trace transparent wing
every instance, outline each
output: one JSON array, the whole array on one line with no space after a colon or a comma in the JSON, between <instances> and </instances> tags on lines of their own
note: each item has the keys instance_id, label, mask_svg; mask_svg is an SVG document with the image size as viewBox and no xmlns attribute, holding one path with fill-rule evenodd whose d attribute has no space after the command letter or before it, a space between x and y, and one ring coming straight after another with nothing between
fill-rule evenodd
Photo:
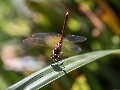
<instances>
[{"instance_id":1,"label":"transparent wing","mask_svg":"<svg viewBox=\"0 0 120 90\"><path fill-rule=\"evenodd\" d=\"M56 33L34 33L33 35L32 33L32 38L29 38L22 41L27 44L38 45L43 46L52 47L52 49L55 45L56 44L59 42L60 38L60 34Z\"/></svg>"},{"instance_id":2,"label":"transparent wing","mask_svg":"<svg viewBox=\"0 0 120 90\"><path fill-rule=\"evenodd\" d=\"M87 40L87 38L83 36L73 35L69 35L64 38L68 40L76 43L77 42L82 42L86 40Z\"/></svg>"},{"instance_id":3,"label":"transparent wing","mask_svg":"<svg viewBox=\"0 0 120 90\"><path fill-rule=\"evenodd\" d=\"M32 37L36 39L37 40L43 40L47 37L56 37L54 36L59 37L60 37L60 34L52 32L53 33L36 33L32 34Z\"/></svg>"},{"instance_id":4,"label":"transparent wing","mask_svg":"<svg viewBox=\"0 0 120 90\"><path fill-rule=\"evenodd\" d=\"M37 45L51 47L53 48L59 41L60 39L60 34L56 33L36 33L31 36L34 38L29 38L22 41L27 44ZM73 35L70 35L66 36L63 40L63 42L62 49L64 49L75 52L78 53L76 52L81 52L82 51L80 47L74 44L74 42L82 42L86 40L88 38L86 38L82 36Z\"/></svg>"},{"instance_id":5,"label":"transparent wing","mask_svg":"<svg viewBox=\"0 0 120 90\"><path fill-rule=\"evenodd\" d=\"M37 41L33 38L27 38L29 39L25 39L22 41L26 44L37 45L44 46L48 46L46 42L43 40L37 40Z\"/></svg>"},{"instance_id":6,"label":"transparent wing","mask_svg":"<svg viewBox=\"0 0 120 90\"><path fill-rule=\"evenodd\" d=\"M57 33L51 32L53 33L36 33L32 34L32 37L37 41L41 43L44 42L42 43L46 46L52 47L52 48L59 42L60 38L61 35Z\"/></svg>"},{"instance_id":7,"label":"transparent wing","mask_svg":"<svg viewBox=\"0 0 120 90\"><path fill-rule=\"evenodd\" d=\"M62 48L67 50L72 51L78 53L82 51L81 48L72 42L67 40L68 39L64 39L63 42Z\"/></svg>"}]
</instances>

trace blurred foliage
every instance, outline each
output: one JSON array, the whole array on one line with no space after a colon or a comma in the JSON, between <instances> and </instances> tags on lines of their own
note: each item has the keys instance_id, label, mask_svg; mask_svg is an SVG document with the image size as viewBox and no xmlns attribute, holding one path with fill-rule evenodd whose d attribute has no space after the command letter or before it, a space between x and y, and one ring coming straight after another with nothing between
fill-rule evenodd
<instances>
[{"instance_id":1,"label":"blurred foliage","mask_svg":"<svg viewBox=\"0 0 120 90\"><path fill-rule=\"evenodd\" d=\"M80 53L82 53L99 50L112 49L116 49L120 48L120 0L8 0L1 0L0 3L0 49L9 41L16 41L22 44L22 40L26 38L31 36L31 34L39 32L52 32L61 33L62 26L64 18L66 11L69 11L69 17L65 34L66 35L72 34L84 36L88 38L86 42L80 44L83 51ZM74 71L63 77L58 80L55 81L40 90L48 90L48 86L52 90L67 90L71 88L73 90L78 90L74 84L74 81L77 77L76 81L81 82L86 88L80 90L103 90L120 89L120 56L115 55L111 55L101 59L98 61L94 62ZM25 76L22 74L11 71L6 70L3 66L3 63L1 58L0 63L0 84L0 90L4 90L6 87L15 83ZM33 55L37 57L41 54L45 55L48 60L52 60L50 58L51 52L52 54L52 49L44 47L35 46L34 48L30 46L26 45L25 48L27 54ZM76 54L66 51L66 55L70 56ZM80 85L79 83L76 84ZM29 49L27 48L30 47ZM82 80L84 81L79 81Z\"/></svg>"}]
</instances>

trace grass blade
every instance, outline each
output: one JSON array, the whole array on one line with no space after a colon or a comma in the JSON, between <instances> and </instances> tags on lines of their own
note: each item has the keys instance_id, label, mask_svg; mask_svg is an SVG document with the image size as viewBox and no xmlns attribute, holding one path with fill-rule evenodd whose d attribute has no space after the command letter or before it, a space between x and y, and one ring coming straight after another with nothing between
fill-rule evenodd
<instances>
[{"instance_id":1,"label":"grass blade","mask_svg":"<svg viewBox=\"0 0 120 90\"><path fill-rule=\"evenodd\" d=\"M46 67L46 68L43 69L36 72L22 80L15 84L7 88L7 90L35 90L44 86L53 81L66 74L67 73L68 73L84 65L100 58L107 55L115 53L118 54L120 54L120 50L104 50L102 51L97 51L84 54L78 55L68 58L65 60L63 65L62 66L56 65L58 64L51 66L51 65ZM64 70L61 68L65 66Z\"/></svg>"}]
</instances>

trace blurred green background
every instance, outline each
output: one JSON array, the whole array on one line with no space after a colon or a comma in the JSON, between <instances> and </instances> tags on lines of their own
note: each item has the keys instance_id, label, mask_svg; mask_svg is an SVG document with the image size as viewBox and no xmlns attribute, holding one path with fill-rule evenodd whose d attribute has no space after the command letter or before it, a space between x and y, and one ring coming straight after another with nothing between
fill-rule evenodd
<instances>
[{"instance_id":1,"label":"blurred green background","mask_svg":"<svg viewBox=\"0 0 120 90\"><path fill-rule=\"evenodd\" d=\"M69 16L67 26L65 33L65 35L69 35L73 34L87 37L87 41L78 44L83 50L80 54L99 50L103 50L120 49L120 0L0 0L0 90L5 90L9 86L15 83L29 75L34 72L43 68L52 63L50 56L52 53L52 48L36 46L28 45L22 43L23 39L30 37L33 33L44 32L52 32L61 33L61 31L65 14L68 10ZM120 55L111 55L100 59L100 60L96 61L84 66L79 69L75 70L68 74L40 89L41 90L99 90L120 90ZM69 57L77 54L65 50L65 54Z\"/></svg>"}]
</instances>

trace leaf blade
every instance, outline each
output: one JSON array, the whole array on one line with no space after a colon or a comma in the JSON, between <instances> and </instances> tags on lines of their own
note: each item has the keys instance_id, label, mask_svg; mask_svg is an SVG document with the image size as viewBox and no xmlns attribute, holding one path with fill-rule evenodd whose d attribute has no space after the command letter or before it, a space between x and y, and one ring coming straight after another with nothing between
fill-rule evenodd
<instances>
[{"instance_id":1,"label":"leaf blade","mask_svg":"<svg viewBox=\"0 0 120 90\"><path fill-rule=\"evenodd\" d=\"M63 72L62 67L58 65L55 65L51 67L51 65L46 67L46 68L43 69L36 72L22 80L15 84L7 88L7 90L19 90L17 89L22 88L24 90L34 90L42 87L55 80L59 78L67 73L68 73L78 68L91 62L102 57L113 53L117 53L120 54L120 50L105 50L103 51L97 51L88 53L75 56L68 58L64 61L64 67L65 65L64 71L66 72Z\"/></svg>"}]
</instances>

